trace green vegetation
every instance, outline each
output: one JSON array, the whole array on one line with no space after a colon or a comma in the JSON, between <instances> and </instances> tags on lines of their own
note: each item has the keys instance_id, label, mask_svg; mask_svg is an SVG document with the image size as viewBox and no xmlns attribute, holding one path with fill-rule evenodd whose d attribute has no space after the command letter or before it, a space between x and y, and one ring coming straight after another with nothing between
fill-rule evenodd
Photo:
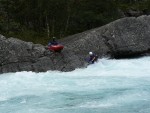
<instances>
[{"instance_id":1,"label":"green vegetation","mask_svg":"<svg viewBox=\"0 0 150 113\"><path fill-rule=\"evenodd\" d=\"M26 41L31 41L35 43L39 43L46 44L50 38L54 36L58 38L62 38L66 36L81 32L90 29L104 25L121 17L120 13L118 11L120 10L125 11L130 9L146 11L150 9L150 1L148 0L0 0L0 34L2 34L9 37L16 37Z\"/></svg>"}]
</instances>

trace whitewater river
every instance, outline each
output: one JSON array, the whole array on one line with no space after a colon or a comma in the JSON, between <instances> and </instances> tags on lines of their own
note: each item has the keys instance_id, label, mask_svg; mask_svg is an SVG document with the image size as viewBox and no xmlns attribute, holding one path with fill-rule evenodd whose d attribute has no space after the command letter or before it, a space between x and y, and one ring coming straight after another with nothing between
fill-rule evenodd
<instances>
[{"instance_id":1,"label":"whitewater river","mask_svg":"<svg viewBox=\"0 0 150 113\"><path fill-rule=\"evenodd\" d=\"M0 75L0 113L150 113L150 57L144 57L142 58L134 59L114 60L102 59L98 62L83 69L77 69L71 72L65 72L51 71L43 73L23 72L12 73L4 74Z\"/></svg>"}]
</instances>

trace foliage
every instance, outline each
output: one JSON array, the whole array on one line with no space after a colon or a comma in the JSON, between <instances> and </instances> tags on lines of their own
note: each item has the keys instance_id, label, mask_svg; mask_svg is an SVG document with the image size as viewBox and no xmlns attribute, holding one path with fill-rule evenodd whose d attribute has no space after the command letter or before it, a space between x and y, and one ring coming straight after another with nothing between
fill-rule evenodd
<instances>
[{"instance_id":1,"label":"foliage","mask_svg":"<svg viewBox=\"0 0 150 113\"><path fill-rule=\"evenodd\" d=\"M5 36L10 36L17 37L24 40L28 41L32 41L36 43L41 43L46 44L50 37L56 36L56 37L60 38L90 29L101 26L117 19L121 17L121 16L118 11L119 9L123 10L134 9L142 10L146 10L146 11L150 9L150 1L148 0L0 0L0 33L7 35Z\"/></svg>"}]
</instances>

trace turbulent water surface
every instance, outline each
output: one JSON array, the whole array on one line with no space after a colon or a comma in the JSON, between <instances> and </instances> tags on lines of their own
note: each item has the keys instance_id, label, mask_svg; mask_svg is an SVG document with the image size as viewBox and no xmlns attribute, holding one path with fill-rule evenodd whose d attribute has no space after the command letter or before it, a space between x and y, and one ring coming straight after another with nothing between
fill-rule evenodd
<instances>
[{"instance_id":1,"label":"turbulent water surface","mask_svg":"<svg viewBox=\"0 0 150 113\"><path fill-rule=\"evenodd\" d=\"M4 74L0 75L0 113L150 113L150 57L146 57L137 59L112 60L102 59L98 62L83 69L77 69L72 72L63 72L51 71L43 73L23 72L12 73Z\"/></svg>"}]
</instances>

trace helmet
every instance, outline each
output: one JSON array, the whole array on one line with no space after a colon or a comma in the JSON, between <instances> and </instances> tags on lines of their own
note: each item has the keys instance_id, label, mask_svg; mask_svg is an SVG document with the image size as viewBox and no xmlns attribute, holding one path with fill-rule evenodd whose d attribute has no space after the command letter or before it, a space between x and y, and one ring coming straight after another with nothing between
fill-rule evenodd
<instances>
[{"instance_id":1,"label":"helmet","mask_svg":"<svg viewBox=\"0 0 150 113\"><path fill-rule=\"evenodd\" d=\"M94 52L89 52L89 55L92 55L93 53Z\"/></svg>"}]
</instances>

